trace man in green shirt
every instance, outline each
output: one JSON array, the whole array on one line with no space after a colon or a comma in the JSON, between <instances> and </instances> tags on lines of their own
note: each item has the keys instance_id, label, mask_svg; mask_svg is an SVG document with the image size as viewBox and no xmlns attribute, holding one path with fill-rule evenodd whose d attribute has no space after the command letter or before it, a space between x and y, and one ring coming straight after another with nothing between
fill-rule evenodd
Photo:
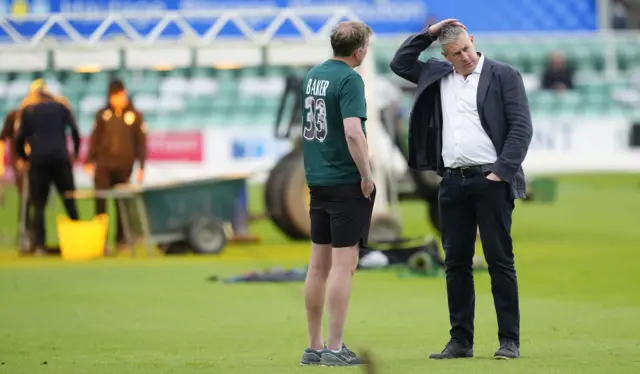
<instances>
[{"instance_id":1,"label":"man in green shirt","mask_svg":"<svg viewBox=\"0 0 640 374\"><path fill-rule=\"evenodd\" d=\"M312 69L306 76L302 85L303 154L307 181L311 194L310 209L312 252L305 287L305 298L308 324L309 344L302 357L301 364L319 364L335 366L361 365L363 360L346 347L342 340L351 286L351 280L357 266L359 249L367 243L375 194L369 163L365 124L367 117L363 78L353 69L362 63L367 53L371 31L368 26L360 22L343 22L336 26L331 34L333 57ZM322 335L322 319L326 290L329 318L328 343L325 347Z\"/></svg>"}]
</instances>

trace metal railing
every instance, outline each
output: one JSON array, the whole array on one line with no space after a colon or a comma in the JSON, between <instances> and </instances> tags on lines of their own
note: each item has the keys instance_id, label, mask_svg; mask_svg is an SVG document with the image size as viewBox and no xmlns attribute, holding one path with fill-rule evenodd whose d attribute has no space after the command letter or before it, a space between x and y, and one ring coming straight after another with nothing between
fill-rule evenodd
<instances>
[{"instance_id":1,"label":"metal railing","mask_svg":"<svg viewBox=\"0 0 640 374\"><path fill-rule=\"evenodd\" d=\"M284 40L301 43L326 42L332 27L341 20L360 20L349 7L303 7L298 8L260 8L171 12L164 11L112 13L31 15L16 17L0 15L0 28L10 39L0 43L0 53L9 53L13 50L28 51L50 50L62 46L86 48L99 48L106 45L125 47L135 45L156 46L161 49L169 43L196 48L230 40L236 41L241 40L264 47L276 40ZM578 49L583 43L596 43L603 48L605 74L607 78L614 79L619 76L618 55L621 50L630 48L637 49L640 44L640 33L636 31L622 32L602 29L595 32L573 33L546 33L524 34L485 33L476 35L478 42L483 45L502 44L507 48L512 44L529 44L570 45L573 41ZM375 36L377 49L398 47L407 34L382 34ZM157 22L146 35L141 35L132 24L132 20ZM279 28L286 22L292 23L299 33L296 38L278 35ZM211 21L211 25L204 32L195 30L189 22L194 19ZM92 32L81 32L73 23L93 22L98 25ZM114 24L122 30L121 38L104 37ZM222 30L231 23L242 35L226 35ZM62 29L66 35L62 38L49 37L50 32L55 28ZM321 20L323 26L315 30L306 22L310 19ZM166 38L166 29L174 23L180 31ZM28 21L32 26L31 33L19 32ZM257 19L262 27L254 27ZM637 61L640 67L640 54Z\"/></svg>"},{"instance_id":2,"label":"metal railing","mask_svg":"<svg viewBox=\"0 0 640 374\"><path fill-rule=\"evenodd\" d=\"M142 44L151 45L160 41L162 35L170 24L174 23L182 31L169 40L184 42L191 46L207 45L224 38L221 32L224 27L231 23L241 31L245 40L261 45L266 45L276 38L277 31L287 21L291 22L304 40L322 39L328 36L331 28L342 19L360 20L351 9L344 7L303 7L293 9L271 8L190 11L180 12L137 12L96 14L72 14L30 15L22 17L0 16L0 28L12 39L11 43L0 44L0 50L18 46L36 48L46 44L48 34L56 25L65 31L68 41L57 41L62 44L71 44L87 47L97 47L104 42L111 43L103 38L106 31L114 24L122 29L122 36L127 39L124 44ZM140 35L131 24L129 20L149 20L158 22L146 36ZM95 31L84 35L71 23L85 21L100 22ZM211 20L211 25L205 33L199 33L191 26L189 20ZM26 22L38 23L37 31L31 35L20 34L18 25ZM318 31L314 30L305 22L304 17L324 19L324 24ZM251 26L252 20L272 18L266 27L256 28Z\"/></svg>"}]
</instances>

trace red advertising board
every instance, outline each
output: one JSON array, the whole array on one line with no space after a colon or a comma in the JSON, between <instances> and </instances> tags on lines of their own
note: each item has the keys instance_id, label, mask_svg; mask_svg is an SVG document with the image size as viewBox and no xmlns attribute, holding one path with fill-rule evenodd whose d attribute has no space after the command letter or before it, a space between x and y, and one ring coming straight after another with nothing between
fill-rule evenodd
<instances>
[{"instance_id":1,"label":"red advertising board","mask_svg":"<svg viewBox=\"0 0 640 374\"><path fill-rule=\"evenodd\" d=\"M198 131L168 131L166 132L155 132L147 134L147 161L152 163L163 162L202 162L204 158L204 138L202 132ZM88 143L88 137L83 137L81 143L81 159L85 159ZM5 158L5 165L9 165L10 160L9 153L9 147L7 144ZM72 142L69 138L69 149L72 150Z\"/></svg>"},{"instance_id":2,"label":"red advertising board","mask_svg":"<svg viewBox=\"0 0 640 374\"><path fill-rule=\"evenodd\" d=\"M148 139L148 160L154 162L202 162L204 159L204 138L202 132L198 131L192 131L190 132L164 132L149 134Z\"/></svg>"}]
</instances>

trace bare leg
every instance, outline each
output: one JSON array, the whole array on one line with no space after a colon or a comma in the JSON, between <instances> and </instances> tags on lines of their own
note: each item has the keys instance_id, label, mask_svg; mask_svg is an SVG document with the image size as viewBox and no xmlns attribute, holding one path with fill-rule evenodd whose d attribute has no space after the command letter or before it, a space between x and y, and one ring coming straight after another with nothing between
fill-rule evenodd
<instances>
[{"instance_id":1,"label":"bare leg","mask_svg":"<svg viewBox=\"0 0 640 374\"><path fill-rule=\"evenodd\" d=\"M312 243L311 257L306 279L305 284L305 300L307 315L309 342L309 348L316 350L320 350L324 348L322 333L322 321L325 297L325 291L327 280L332 264L332 258L331 245L324 245Z\"/></svg>"},{"instance_id":2,"label":"bare leg","mask_svg":"<svg viewBox=\"0 0 640 374\"><path fill-rule=\"evenodd\" d=\"M351 290L351 284L358 262L359 245L343 248L334 248L332 255L332 265L328 281L328 300L329 318L328 349L335 351L341 351L343 342L343 333Z\"/></svg>"}]
</instances>

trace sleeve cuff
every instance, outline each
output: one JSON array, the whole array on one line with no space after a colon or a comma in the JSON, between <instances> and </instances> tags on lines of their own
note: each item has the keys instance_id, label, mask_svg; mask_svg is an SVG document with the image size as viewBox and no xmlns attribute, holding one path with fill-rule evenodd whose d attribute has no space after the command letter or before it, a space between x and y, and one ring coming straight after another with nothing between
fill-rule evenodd
<instances>
[{"instance_id":1,"label":"sleeve cuff","mask_svg":"<svg viewBox=\"0 0 640 374\"><path fill-rule=\"evenodd\" d=\"M500 160L497 160L492 169L492 172L505 181L511 181L518 169L511 166Z\"/></svg>"}]
</instances>

